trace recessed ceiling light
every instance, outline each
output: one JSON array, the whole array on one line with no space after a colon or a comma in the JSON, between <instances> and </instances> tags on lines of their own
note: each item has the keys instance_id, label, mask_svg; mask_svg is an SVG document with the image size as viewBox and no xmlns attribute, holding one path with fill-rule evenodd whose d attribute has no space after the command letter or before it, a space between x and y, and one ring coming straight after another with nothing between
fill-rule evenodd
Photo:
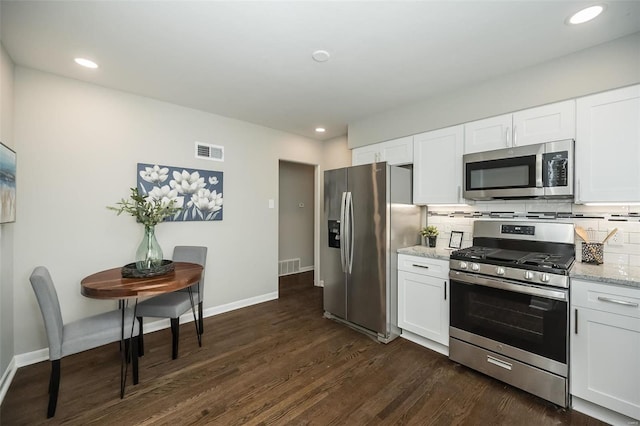
<instances>
[{"instance_id":1,"label":"recessed ceiling light","mask_svg":"<svg viewBox=\"0 0 640 426\"><path fill-rule=\"evenodd\" d=\"M94 69L98 68L98 65L94 62L88 59L82 58L75 58L74 61L79 65L89 68Z\"/></svg>"},{"instance_id":2,"label":"recessed ceiling light","mask_svg":"<svg viewBox=\"0 0 640 426\"><path fill-rule=\"evenodd\" d=\"M570 17L567 22L570 24L581 24L589 21L595 18L599 15L604 11L604 5L597 5L595 6L588 7L577 12Z\"/></svg>"},{"instance_id":3,"label":"recessed ceiling light","mask_svg":"<svg viewBox=\"0 0 640 426\"><path fill-rule=\"evenodd\" d=\"M330 53L325 50L317 50L312 53L312 58L317 62L325 62L329 60L330 58Z\"/></svg>"},{"instance_id":4,"label":"recessed ceiling light","mask_svg":"<svg viewBox=\"0 0 640 426\"><path fill-rule=\"evenodd\" d=\"M314 130L318 133L323 133L327 130L326 129L322 127L318 127Z\"/></svg>"}]
</instances>

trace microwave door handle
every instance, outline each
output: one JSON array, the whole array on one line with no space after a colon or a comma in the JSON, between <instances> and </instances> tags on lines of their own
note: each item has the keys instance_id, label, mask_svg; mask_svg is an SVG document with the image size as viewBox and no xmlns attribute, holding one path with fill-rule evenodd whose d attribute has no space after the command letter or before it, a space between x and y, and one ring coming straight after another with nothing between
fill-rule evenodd
<instances>
[{"instance_id":1,"label":"microwave door handle","mask_svg":"<svg viewBox=\"0 0 640 426\"><path fill-rule=\"evenodd\" d=\"M535 180L536 178L535 184L536 188L544 188L543 179L543 167L544 147L542 144L541 148L536 155L535 174Z\"/></svg>"}]
</instances>

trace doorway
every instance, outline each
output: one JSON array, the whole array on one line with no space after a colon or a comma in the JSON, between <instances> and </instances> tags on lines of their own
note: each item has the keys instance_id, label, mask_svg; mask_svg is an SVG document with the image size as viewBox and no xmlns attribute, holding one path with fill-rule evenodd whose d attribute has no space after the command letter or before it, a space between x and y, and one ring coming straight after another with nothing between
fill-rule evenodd
<instances>
[{"instance_id":1,"label":"doorway","mask_svg":"<svg viewBox=\"0 0 640 426\"><path fill-rule=\"evenodd\" d=\"M278 273L279 277L303 273L313 273L316 266L316 202L316 165L280 160L279 165L279 180L278 213L279 219L278 234Z\"/></svg>"}]
</instances>

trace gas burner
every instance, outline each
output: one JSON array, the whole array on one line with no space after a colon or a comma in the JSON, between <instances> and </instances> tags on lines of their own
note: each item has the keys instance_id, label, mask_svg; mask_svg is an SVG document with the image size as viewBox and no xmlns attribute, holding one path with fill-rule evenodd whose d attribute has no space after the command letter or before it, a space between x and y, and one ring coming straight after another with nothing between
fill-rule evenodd
<instances>
[{"instance_id":1,"label":"gas burner","mask_svg":"<svg viewBox=\"0 0 640 426\"><path fill-rule=\"evenodd\" d=\"M525 265L529 265L544 268L550 268L563 270L569 268L573 262L573 256L569 255L538 253L530 253L520 260L518 263Z\"/></svg>"},{"instance_id":2,"label":"gas burner","mask_svg":"<svg viewBox=\"0 0 640 426\"><path fill-rule=\"evenodd\" d=\"M487 247L477 246L471 246L471 247L460 249L454 252L452 252L452 256L459 256L459 258L474 259L486 259L487 255L496 250Z\"/></svg>"}]
</instances>

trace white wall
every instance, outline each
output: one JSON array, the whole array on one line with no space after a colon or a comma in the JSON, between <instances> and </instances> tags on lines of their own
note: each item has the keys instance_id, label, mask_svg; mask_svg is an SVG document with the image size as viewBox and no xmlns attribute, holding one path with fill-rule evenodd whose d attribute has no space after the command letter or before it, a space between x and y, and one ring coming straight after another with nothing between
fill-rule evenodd
<instances>
[{"instance_id":1,"label":"white wall","mask_svg":"<svg viewBox=\"0 0 640 426\"><path fill-rule=\"evenodd\" d=\"M15 236L15 317L15 353L24 353L47 346L42 321L27 278L35 266L44 265L49 268L56 283L64 320L68 321L116 307L115 302L92 300L80 295L80 279L94 272L123 265L131 261L144 229L130 217L118 216L105 208L126 196L136 181L136 163L143 162L224 171L224 221L214 222L162 223L156 228L156 235L165 253L169 254L177 243L209 246L205 287L205 308L277 292L278 209L268 209L268 199L277 199L279 159L315 164L322 158L322 143L271 129L24 68L18 66L15 71L15 138L20 163L18 168L19 198ZM194 159L195 140L225 146L225 163Z\"/></svg>"},{"instance_id":2,"label":"white wall","mask_svg":"<svg viewBox=\"0 0 640 426\"><path fill-rule=\"evenodd\" d=\"M14 223L0 224L0 378L13 358L14 348L13 318L14 314L13 303L13 259ZM0 43L0 141L15 150L13 135L13 83L14 65L4 48ZM20 156L18 155L17 159L19 168ZM17 182L19 192L21 183ZM20 199L18 194L18 204Z\"/></svg>"},{"instance_id":3,"label":"white wall","mask_svg":"<svg viewBox=\"0 0 640 426\"><path fill-rule=\"evenodd\" d=\"M285 161L281 161L279 169L279 220L278 257L279 261L300 258L300 268L314 268L314 249L315 167L310 165ZM302 202L303 207L299 207Z\"/></svg>"},{"instance_id":4,"label":"white wall","mask_svg":"<svg viewBox=\"0 0 640 426\"><path fill-rule=\"evenodd\" d=\"M640 82L640 32L538 65L451 92L446 92L415 104L358 120L349 124L348 145L352 148L419 133L505 113L638 83Z\"/></svg>"}]
</instances>

